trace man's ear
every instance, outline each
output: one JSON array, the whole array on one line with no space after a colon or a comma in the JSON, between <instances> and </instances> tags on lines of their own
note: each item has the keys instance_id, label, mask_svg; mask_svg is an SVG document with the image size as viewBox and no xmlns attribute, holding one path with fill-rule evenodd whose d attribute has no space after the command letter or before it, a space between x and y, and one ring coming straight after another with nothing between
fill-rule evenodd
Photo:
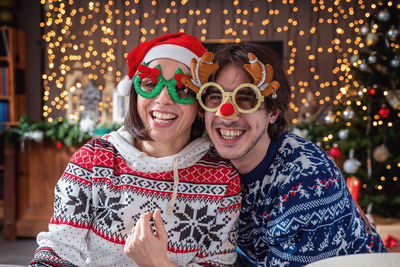
<instances>
[{"instance_id":1,"label":"man's ear","mask_svg":"<svg viewBox=\"0 0 400 267\"><path fill-rule=\"evenodd\" d=\"M270 124L271 124L275 123L281 111L279 110L281 109L276 108L272 110L269 115L270 115Z\"/></svg>"},{"instance_id":2,"label":"man's ear","mask_svg":"<svg viewBox=\"0 0 400 267\"><path fill-rule=\"evenodd\" d=\"M205 121L204 120L205 113L204 110L199 110L198 113L198 117L199 117L201 121Z\"/></svg>"}]
</instances>

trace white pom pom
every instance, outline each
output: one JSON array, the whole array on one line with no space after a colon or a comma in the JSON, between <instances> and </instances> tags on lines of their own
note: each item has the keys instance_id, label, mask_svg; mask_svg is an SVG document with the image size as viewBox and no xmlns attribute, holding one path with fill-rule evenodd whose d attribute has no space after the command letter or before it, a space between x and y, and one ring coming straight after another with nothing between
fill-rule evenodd
<instances>
[{"instance_id":1,"label":"white pom pom","mask_svg":"<svg viewBox=\"0 0 400 267\"><path fill-rule=\"evenodd\" d=\"M127 76L126 76L118 83L117 87L118 93L123 96L129 96L129 95L133 81Z\"/></svg>"}]
</instances>

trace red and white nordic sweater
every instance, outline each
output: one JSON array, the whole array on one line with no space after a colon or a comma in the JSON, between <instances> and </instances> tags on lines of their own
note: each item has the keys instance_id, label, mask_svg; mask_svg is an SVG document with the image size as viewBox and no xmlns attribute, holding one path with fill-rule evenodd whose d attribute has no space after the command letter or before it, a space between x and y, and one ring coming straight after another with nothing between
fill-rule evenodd
<instances>
[{"instance_id":1,"label":"red and white nordic sweater","mask_svg":"<svg viewBox=\"0 0 400 267\"><path fill-rule=\"evenodd\" d=\"M137 266L134 262L124 254L123 250L126 239L141 214L160 208L168 235L168 257L174 263L181 266L231 266L236 258L235 249L237 234L237 220L240 212L241 202L239 173L217 154L206 138L200 138L192 142L178 154L162 158L151 157L133 147L133 141L123 128L118 131L90 141L75 152L55 188L54 214L49 223L49 231L40 233L36 239L39 245L30 266L99 266ZM174 199L174 176L178 185ZM167 212L169 205L173 207L171 215Z\"/></svg>"}]
</instances>

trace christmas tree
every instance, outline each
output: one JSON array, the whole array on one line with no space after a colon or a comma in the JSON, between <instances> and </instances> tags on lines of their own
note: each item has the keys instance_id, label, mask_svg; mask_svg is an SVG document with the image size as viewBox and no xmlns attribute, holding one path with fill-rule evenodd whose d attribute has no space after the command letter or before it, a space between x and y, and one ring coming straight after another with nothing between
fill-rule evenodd
<instances>
[{"instance_id":1,"label":"christmas tree","mask_svg":"<svg viewBox=\"0 0 400 267\"><path fill-rule=\"evenodd\" d=\"M366 20L359 31L360 42L350 58L346 98L342 98L342 103L329 110L319 122L315 121L294 125L295 129L312 141L317 143L339 162L341 157L344 161L343 165L339 164L345 177L357 177L360 181L360 190L358 200L359 205L365 211L369 205L373 207L371 212L387 217L400 217L400 41L400 5L394 1L380 1L371 12L366 14Z\"/></svg>"}]
</instances>

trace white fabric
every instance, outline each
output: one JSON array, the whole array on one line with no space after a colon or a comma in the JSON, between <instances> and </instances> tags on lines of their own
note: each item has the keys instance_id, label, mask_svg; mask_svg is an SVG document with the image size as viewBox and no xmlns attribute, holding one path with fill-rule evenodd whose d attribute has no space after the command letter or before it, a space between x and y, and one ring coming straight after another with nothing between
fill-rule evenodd
<instances>
[{"instance_id":1,"label":"white fabric","mask_svg":"<svg viewBox=\"0 0 400 267\"><path fill-rule=\"evenodd\" d=\"M128 166L129 166L137 171L144 172L160 172L173 171L173 164L176 157L178 158L178 169L183 169L191 166L200 160L200 159L211 146L211 143L208 138L204 137L198 138L186 146L183 150L176 154L170 156L159 158L151 157L132 146L133 142L132 137L124 127L122 127L116 132L111 132L108 141L114 145L124 158Z\"/></svg>"},{"instance_id":2,"label":"white fabric","mask_svg":"<svg viewBox=\"0 0 400 267\"><path fill-rule=\"evenodd\" d=\"M117 86L117 90L119 94L119 95L124 96L129 96L129 92L130 93L133 81L132 79L129 79L129 76L125 76L118 84Z\"/></svg>"},{"instance_id":3,"label":"white fabric","mask_svg":"<svg viewBox=\"0 0 400 267\"><path fill-rule=\"evenodd\" d=\"M167 58L179 61L189 67L190 67L190 63L192 58L197 58L195 59L199 60L199 57L194 53L188 49L184 47L176 45L168 44L162 44L164 45L159 45L154 47L149 50L143 60L144 62L148 63L155 59L160 58Z\"/></svg>"},{"instance_id":4,"label":"white fabric","mask_svg":"<svg viewBox=\"0 0 400 267\"><path fill-rule=\"evenodd\" d=\"M392 267L396 267L400 266L400 253L369 253L365 254L355 254L343 256L333 257L322 260L306 265L308 267L344 267L348 266L353 267L374 267L379 266Z\"/></svg>"}]
</instances>

